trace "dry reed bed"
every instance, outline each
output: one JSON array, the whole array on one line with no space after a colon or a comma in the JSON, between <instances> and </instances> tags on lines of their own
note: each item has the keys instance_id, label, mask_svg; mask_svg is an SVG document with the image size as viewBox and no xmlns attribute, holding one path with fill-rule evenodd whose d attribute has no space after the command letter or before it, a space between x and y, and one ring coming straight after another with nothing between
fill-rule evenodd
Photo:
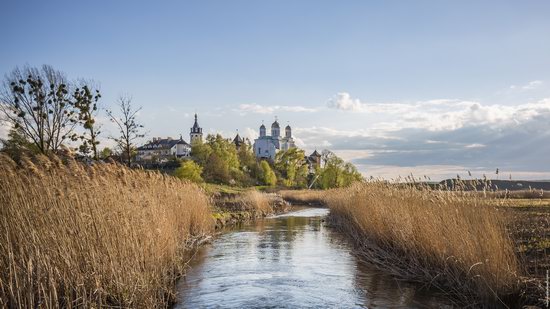
<instances>
[{"instance_id":1,"label":"dry reed bed","mask_svg":"<svg viewBox=\"0 0 550 309\"><path fill-rule=\"evenodd\" d=\"M487 205L485 199L461 192L447 192L414 187L398 186L380 182L357 183L350 188L335 190L323 196L331 211L331 220L340 228L356 240L360 252L368 260L399 277L424 283L447 293L461 305L475 303L489 305L497 305L515 300L519 292L518 277L520 270L513 243L506 232L504 219L497 209Z\"/></svg>"},{"instance_id":2,"label":"dry reed bed","mask_svg":"<svg viewBox=\"0 0 550 309\"><path fill-rule=\"evenodd\" d=\"M195 239L211 232L212 220L206 195L195 185L158 173L133 170L114 164L100 164L88 167L70 160L64 163L58 158L39 157L32 160L25 159L18 165L5 156L0 155L0 307L34 308L122 306L144 308L167 307L174 298L175 279L184 271L187 250Z\"/></svg>"},{"instance_id":3,"label":"dry reed bed","mask_svg":"<svg viewBox=\"0 0 550 309\"><path fill-rule=\"evenodd\" d=\"M314 206L321 207L325 206L324 194L325 195L327 191L319 190L282 190L278 193L280 193L283 199L293 204L309 205Z\"/></svg>"}]
</instances>

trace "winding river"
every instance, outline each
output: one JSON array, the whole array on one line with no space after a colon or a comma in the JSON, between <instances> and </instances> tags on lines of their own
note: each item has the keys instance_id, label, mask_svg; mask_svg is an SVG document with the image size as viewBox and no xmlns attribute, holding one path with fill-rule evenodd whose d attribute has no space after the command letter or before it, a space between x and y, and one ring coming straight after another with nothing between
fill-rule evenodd
<instances>
[{"instance_id":1,"label":"winding river","mask_svg":"<svg viewBox=\"0 0 550 309\"><path fill-rule=\"evenodd\" d=\"M328 213L328 209L316 208L306 208L294 212L261 220L229 230L199 250L191 262L187 276L180 281L178 288L179 294L176 308L327 308L429 308L444 306L442 301L412 284L398 281L371 266L360 262L352 253L351 246L343 236L324 224L324 218Z\"/></svg>"}]
</instances>

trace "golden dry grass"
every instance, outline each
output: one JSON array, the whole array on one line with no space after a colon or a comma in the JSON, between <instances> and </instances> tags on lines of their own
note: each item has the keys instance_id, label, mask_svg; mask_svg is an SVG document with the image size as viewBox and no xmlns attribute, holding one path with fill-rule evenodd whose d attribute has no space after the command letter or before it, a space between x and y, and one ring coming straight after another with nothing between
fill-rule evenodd
<instances>
[{"instance_id":1,"label":"golden dry grass","mask_svg":"<svg viewBox=\"0 0 550 309\"><path fill-rule=\"evenodd\" d=\"M265 215L273 213L274 210L272 206L272 197L270 194L262 193L256 190L248 190L243 193L236 196L235 201L240 206L242 210L247 211L257 212L258 214Z\"/></svg>"},{"instance_id":2,"label":"golden dry grass","mask_svg":"<svg viewBox=\"0 0 550 309\"><path fill-rule=\"evenodd\" d=\"M315 206L324 206L324 196L326 193L331 191L317 190L281 190L279 192L284 200L288 201L294 204L310 205Z\"/></svg>"},{"instance_id":3,"label":"golden dry grass","mask_svg":"<svg viewBox=\"0 0 550 309\"><path fill-rule=\"evenodd\" d=\"M57 158L38 157L32 160L24 159L19 166L5 156L0 156L0 307L28 308L85 307L115 306L140 308L167 307L173 299L175 280L185 267L186 251L193 240L211 231L213 224L206 195L196 186L158 173L133 170L114 164L100 164L90 167L71 161L63 163Z\"/></svg>"},{"instance_id":4,"label":"golden dry grass","mask_svg":"<svg viewBox=\"0 0 550 309\"><path fill-rule=\"evenodd\" d=\"M358 243L360 252L370 261L400 277L425 283L452 295L460 304L470 304L474 302L499 304L517 296L519 291L518 279L520 268L514 249L514 245L505 230L505 224L502 214L494 207L487 205L486 199L461 192L438 191L410 186L396 186L381 182L357 183L349 188L331 191L323 196L331 211L331 218L336 225L355 239Z\"/></svg>"}]
</instances>

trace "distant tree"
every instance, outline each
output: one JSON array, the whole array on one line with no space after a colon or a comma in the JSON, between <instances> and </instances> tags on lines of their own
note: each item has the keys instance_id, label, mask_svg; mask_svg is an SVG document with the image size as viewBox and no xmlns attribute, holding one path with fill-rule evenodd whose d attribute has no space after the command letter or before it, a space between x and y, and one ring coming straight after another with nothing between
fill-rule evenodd
<instances>
[{"instance_id":1,"label":"distant tree","mask_svg":"<svg viewBox=\"0 0 550 309\"><path fill-rule=\"evenodd\" d=\"M105 159L113 155L113 150L108 147L104 147L99 154L100 159Z\"/></svg>"},{"instance_id":2,"label":"distant tree","mask_svg":"<svg viewBox=\"0 0 550 309\"><path fill-rule=\"evenodd\" d=\"M252 147L249 140L245 140L247 141L241 145L237 152L239 161L240 167L242 174L239 181L242 186L249 186L264 182L261 177L262 177L262 171L260 165L253 152Z\"/></svg>"},{"instance_id":3,"label":"distant tree","mask_svg":"<svg viewBox=\"0 0 550 309\"><path fill-rule=\"evenodd\" d=\"M181 179L186 179L191 181L197 183L203 182L203 178L201 176L203 169L203 168L196 163L190 160L186 160L181 163L180 167L175 170L174 175L175 176Z\"/></svg>"},{"instance_id":4,"label":"distant tree","mask_svg":"<svg viewBox=\"0 0 550 309\"><path fill-rule=\"evenodd\" d=\"M264 184L269 186L273 186L277 183L277 179L276 176L268 162L264 160L262 160L260 164L262 172L263 178L263 180L262 178Z\"/></svg>"},{"instance_id":5,"label":"distant tree","mask_svg":"<svg viewBox=\"0 0 550 309\"><path fill-rule=\"evenodd\" d=\"M241 181L243 178L243 172L239 169L240 163L235 145L230 141L218 134L214 135L210 134L206 138L204 143L193 141L191 155L196 163L203 167L203 178L209 182L233 184L237 180Z\"/></svg>"},{"instance_id":6,"label":"distant tree","mask_svg":"<svg viewBox=\"0 0 550 309\"><path fill-rule=\"evenodd\" d=\"M206 144L209 145L212 150L212 153L216 154L220 159L222 159L227 166L230 171L239 169L239 161L236 148L234 144L231 141L224 138L219 134L214 135L208 135L206 139Z\"/></svg>"},{"instance_id":7,"label":"distant tree","mask_svg":"<svg viewBox=\"0 0 550 309\"><path fill-rule=\"evenodd\" d=\"M73 95L74 101L74 105L77 111L77 117L78 121L82 126L84 130L82 134L79 135L75 133L73 134L72 139L81 141L81 145L79 146L79 150L82 154L87 155L91 154L95 160L99 160L99 153L97 147L100 143L98 139L100 133L100 126L96 123L96 119L98 111L98 101L101 96L98 90L93 91L86 85L81 86L83 87L76 88Z\"/></svg>"},{"instance_id":8,"label":"distant tree","mask_svg":"<svg viewBox=\"0 0 550 309\"><path fill-rule=\"evenodd\" d=\"M205 167L208 159L212 152L211 146L198 140L196 140L192 142L191 155L194 161L196 162L203 167Z\"/></svg>"},{"instance_id":9,"label":"distant tree","mask_svg":"<svg viewBox=\"0 0 550 309\"><path fill-rule=\"evenodd\" d=\"M257 161L255 156L252 150L252 146L251 146L249 141L247 141L242 144L238 150L237 154L240 165L241 170L245 172L250 173L257 165Z\"/></svg>"},{"instance_id":10,"label":"distant tree","mask_svg":"<svg viewBox=\"0 0 550 309\"><path fill-rule=\"evenodd\" d=\"M26 67L22 69L16 68L7 76L0 92L0 113L3 117L18 133L35 146L40 153L56 152L72 132L77 122L77 116L74 109L74 103L71 96L70 86L64 74L45 64L40 68Z\"/></svg>"},{"instance_id":11,"label":"distant tree","mask_svg":"<svg viewBox=\"0 0 550 309\"><path fill-rule=\"evenodd\" d=\"M229 168L225 161L221 158L215 153L212 153L208 158L206 163L204 167L203 175L205 180L209 182L218 183L229 183L231 179Z\"/></svg>"},{"instance_id":12,"label":"distant tree","mask_svg":"<svg viewBox=\"0 0 550 309\"><path fill-rule=\"evenodd\" d=\"M333 153L327 150L325 150L322 155L324 163L324 166L318 171L319 175L317 182L320 188L325 189L343 187L348 186L354 182L362 180L362 177L353 164L344 162L344 161Z\"/></svg>"},{"instance_id":13,"label":"distant tree","mask_svg":"<svg viewBox=\"0 0 550 309\"><path fill-rule=\"evenodd\" d=\"M13 128L9 131L7 139L0 140L2 145L2 147L0 151L6 154L15 160L18 161L23 153L38 153L38 150L34 144L29 142L25 137L20 128L18 129Z\"/></svg>"},{"instance_id":14,"label":"distant tree","mask_svg":"<svg viewBox=\"0 0 550 309\"><path fill-rule=\"evenodd\" d=\"M307 186L307 182L308 168L305 159L304 151L298 148L291 148L286 151L282 151L278 152L275 158L275 168L281 175L284 179L283 182L285 186L294 186L303 187Z\"/></svg>"},{"instance_id":15,"label":"distant tree","mask_svg":"<svg viewBox=\"0 0 550 309\"><path fill-rule=\"evenodd\" d=\"M118 130L119 136L111 137L117 144L121 151L123 159L128 166L131 167L132 159L134 155L136 147L135 142L144 136L143 127L144 126L137 121L137 115L142 108L134 108L131 104L131 98L122 96L118 101L118 115L111 110L108 110L107 113L111 121L116 124Z\"/></svg>"}]
</instances>

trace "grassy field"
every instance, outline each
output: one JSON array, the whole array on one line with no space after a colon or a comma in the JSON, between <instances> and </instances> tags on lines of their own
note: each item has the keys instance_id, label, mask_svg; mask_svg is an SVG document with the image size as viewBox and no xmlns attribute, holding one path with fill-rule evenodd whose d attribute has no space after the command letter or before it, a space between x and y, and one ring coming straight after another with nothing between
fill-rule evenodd
<instances>
[{"instance_id":1,"label":"grassy field","mask_svg":"<svg viewBox=\"0 0 550 309\"><path fill-rule=\"evenodd\" d=\"M327 191L294 191L281 192L286 199L303 203L317 203L321 201L331 209L332 223L355 240L358 251L365 259L400 278L422 282L447 294L460 305L469 305L473 303L497 306L504 304L516 307L519 303L542 304L544 275L550 265L548 251L550 244L550 200L535 198L542 195L520 193L509 195L517 198L498 198L503 194L473 194L469 192L456 192L440 191L403 185L395 186L379 182L354 185L350 188Z\"/></svg>"}]
</instances>

